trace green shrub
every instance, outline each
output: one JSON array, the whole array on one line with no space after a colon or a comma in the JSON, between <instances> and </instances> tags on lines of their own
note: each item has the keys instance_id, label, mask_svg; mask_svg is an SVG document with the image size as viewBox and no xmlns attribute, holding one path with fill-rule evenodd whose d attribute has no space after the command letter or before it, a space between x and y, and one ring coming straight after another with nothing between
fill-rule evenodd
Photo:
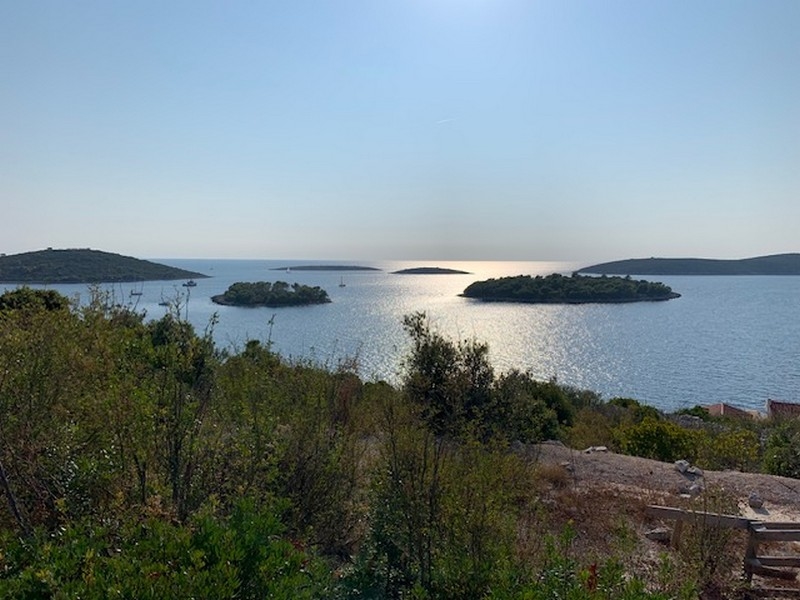
<instances>
[{"instance_id":1,"label":"green shrub","mask_svg":"<svg viewBox=\"0 0 800 600\"><path fill-rule=\"evenodd\" d=\"M92 600L113 597L145 599L198 598L285 599L322 597L330 582L321 565L309 555L282 537L284 528L272 508L256 508L253 502L241 501L229 517L219 517L211 512L198 514L185 525L175 524L158 517L126 520L114 526L86 521L73 523L52 535L39 530L35 537L24 540L7 538L2 540L4 551L0 558L0 598L82 598Z\"/></svg>"},{"instance_id":2,"label":"green shrub","mask_svg":"<svg viewBox=\"0 0 800 600\"><path fill-rule=\"evenodd\" d=\"M763 465L765 471L770 474L796 478L800 478L800 424L796 421L787 421L780 424L772 431L767 439L764 452Z\"/></svg>"},{"instance_id":3,"label":"green shrub","mask_svg":"<svg viewBox=\"0 0 800 600\"><path fill-rule=\"evenodd\" d=\"M13 290L7 291L0 295L0 312L15 310L38 310L59 311L68 309L70 306L70 302L68 298L53 290L49 290L33 289L25 286Z\"/></svg>"},{"instance_id":4,"label":"green shrub","mask_svg":"<svg viewBox=\"0 0 800 600\"><path fill-rule=\"evenodd\" d=\"M696 432L688 431L669 421L657 420L647 416L641 423L635 424L622 425L614 429L614 436L617 446L623 453L668 462L680 459L694 460L697 455L698 439Z\"/></svg>"},{"instance_id":5,"label":"green shrub","mask_svg":"<svg viewBox=\"0 0 800 600\"><path fill-rule=\"evenodd\" d=\"M698 462L704 468L717 470L732 469L743 471L751 471L757 468L760 454L760 441L756 432L748 429L740 428L725 429L718 433L704 435L705 439L701 446Z\"/></svg>"},{"instance_id":6,"label":"green shrub","mask_svg":"<svg viewBox=\"0 0 800 600\"><path fill-rule=\"evenodd\" d=\"M649 418L656 420L660 420L662 415L660 411L654 407L642 403L632 398L615 397L610 399L607 404L610 407L622 409L622 412L618 414L617 419L621 421L633 422L637 423Z\"/></svg>"},{"instance_id":7,"label":"green shrub","mask_svg":"<svg viewBox=\"0 0 800 600\"><path fill-rule=\"evenodd\" d=\"M592 407L580 409L576 414L574 424L566 432L566 441L571 447L581 449L593 446L613 446L615 442L613 435L613 422L603 409Z\"/></svg>"},{"instance_id":8,"label":"green shrub","mask_svg":"<svg viewBox=\"0 0 800 600\"><path fill-rule=\"evenodd\" d=\"M702 592L701 597L719 597L710 592L729 588L736 586L731 581L731 574L740 572L741 566L741 549L745 543L742 534L731 529L720 527L713 523L708 523L709 515L718 514L738 514L738 504L736 498L721 488L711 486L699 496L693 499L689 508L695 511L693 520L687 522L680 538L680 543L677 549L684 581L692 582L693 586Z\"/></svg>"},{"instance_id":9,"label":"green shrub","mask_svg":"<svg viewBox=\"0 0 800 600\"><path fill-rule=\"evenodd\" d=\"M385 407L384 436L371 488L369 528L355 564L344 582L347 598L439 598L468 599L484 597L490 589L495 589L517 565L516 540L520 511L536 499L530 484L534 479L530 464L501 445L494 447L475 440L455 442L434 436L407 403L388 402Z\"/></svg>"},{"instance_id":10,"label":"green shrub","mask_svg":"<svg viewBox=\"0 0 800 600\"><path fill-rule=\"evenodd\" d=\"M590 563L584 566L574 554L572 547L576 535L573 527L569 523L558 537L549 536L545 542L545 554L543 564L539 570L533 572L529 578L510 582L505 586L492 590L485 596L489 600L510 600L514 599L537 600L674 600L674 595L648 590L648 586L641 578L627 574L623 564L614 557Z\"/></svg>"},{"instance_id":11,"label":"green shrub","mask_svg":"<svg viewBox=\"0 0 800 600\"><path fill-rule=\"evenodd\" d=\"M683 408L676 411L675 412L676 415L685 415L697 417L704 421L709 420L710 416L707 408L703 407L699 405L695 405L694 407L690 408Z\"/></svg>"},{"instance_id":12,"label":"green shrub","mask_svg":"<svg viewBox=\"0 0 800 600\"><path fill-rule=\"evenodd\" d=\"M533 379L529 374L513 370L498 378L492 388L492 407L484 416L484 430L509 440L516 440L527 443L559 438L561 417L566 422L571 421L573 416L567 401L554 382L540 382Z\"/></svg>"}]
</instances>

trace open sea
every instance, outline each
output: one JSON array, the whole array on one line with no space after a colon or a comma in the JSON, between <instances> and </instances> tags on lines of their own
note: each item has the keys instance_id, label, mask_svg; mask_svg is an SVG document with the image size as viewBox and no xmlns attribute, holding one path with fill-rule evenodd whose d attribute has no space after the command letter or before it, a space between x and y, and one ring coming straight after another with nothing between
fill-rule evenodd
<instances>
[{"instance_id":1,"label":"open sea","mask_svg":"<svg viewBox=\"0 0 800 600\"><path fill-rule=\"evenodd\" d=\"M628 396L665 410L722 402L763 411L767 398L800 402L800 277L748 276L645 277L668 284L683 297L665 302L621 304L556 305L485 303L458 296L473 281L509 275L567 273L584 265L562 262L332 261L152 259L158 262L210 275L189 289L180 282L153 282L107 285L100 287L154 319L169 310L158 303L182 298L183 313L200 333L215 319L213 334L218 346L240 350L248 339L271 341L273 349L290 360L308 360L331 368L354 360L363 379L399 382L410 343L402 327L403 315L424 310L434 329L454 339L475 339L489 344L491 361L499 373L516 367L541 379L555 378L561 383L596 391L606 398ZM209 299L237 281L278 281L322 286L331 296L331 304L288 308L248 308L217 306ZM285 270L308 264L354 264L376 267L381 271L339 272ZM392 270L421 266L439 266L469 271L470 275L397 275ZM89 296L86 285L48 286L84 302Z\"/></svg>"}]
</instances>

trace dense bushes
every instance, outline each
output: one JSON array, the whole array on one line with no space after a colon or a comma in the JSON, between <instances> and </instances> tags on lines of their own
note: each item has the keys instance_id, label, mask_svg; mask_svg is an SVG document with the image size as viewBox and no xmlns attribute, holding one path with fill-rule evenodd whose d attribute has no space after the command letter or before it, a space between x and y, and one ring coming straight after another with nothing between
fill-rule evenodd
<instances>
[{"instance_id":1,"label":"dense bushes","mask_svg":"<svg viewBox=\"0 0 800 600\"><path fill-rule=\"evenodd\" d=\"M83 519L69 522L51 534L39 529L25 541L5 533L0 539L4 550L0 560L0 598L69 598L102 599L113 597L145 599L190 598L294 599L324 597L328 580L324 565L282 536L285 529L273 507L256 507L253 502L244 500L237 503L226 517L215 514L212 506L195 514L184 525L173 522L154 511L137 519L116 519L105 524Z\"/></svg>"},{"instance_id":2,"label":"dense bushes","mask_svg":"<svg viewBox=\"0 0 800 600\"><path fill-rule=\"evenodd\" d=\"M766 449L764 455L764 466L767 473L800 479L800 424L796 421L788 421L780 424L769 436L766 443Z\"/></svg>"},{"instance_id":3,"label":"dense bushes","mask_svg":"<svg viewBox=\"0 0 800 600\"><path fill-rule=\"evenodd\" d=\"M640 423L620 426L614 433L619 450L625 453L657 460L671 462L680 459L694 459L697 455L697 439L693 433L669 421L655 419L651 417L646 417Z\"/></svg>"},{"instance_id":4,"label":"dense bushes","mask_svg":"<svg viewBox=\"0 0 800 600\"><path fill-rule=\"evenodd\" d=\"M23 310L34 310L42 308L49 310L64 310L70 307L68 299L53 290L36 290L26 287L22 287L5 293L0 296L0 311Z\"/></svg>"},{"instance_id":5,"label":"dense bushes","mask_svg":"<svg viewBox=\"0 0 800 600\"><path fill-rule=\"evenodd\" d=\"M597 395L513 371L496 376L485 345L472 341L453 342L433 331L422 313L405 318L412 344L402 386L362 381L346 367L334 372L308 364L286 363L266 345L252 340L239 352L222 352L212 343L211 330L200 336L176 313L155 321L97 298L86 307L70 309L66 299L25 292L0 299L0 460L0 597L39 598L85 597L350 598L666 598L658 586L620 568L619 563L573 553L569 537L547 537L568 523L549 511L529 443L555 437L665 459L692 458L722 467L752 468L760 458L756 431L710 420L706 429L683 430L657 411L628 398L602 402ZM794 432L778 430L769 443L768 464L789 473Z\"/></svg>"},{"instance_id":6,"label":"dense bushes","mask_svg":"<svg viewBox=\"0 0 800 600\"><path fill-rule=\"evenodd\" d=\"M564 438L572 445L579 448L604 445L618 452L669 462L684 458L703 468L716 470L733 469L744 471L757 471L767 464L781 453L772 451L773 459L769 459L770 451L762 448L759 431L768 431L772 424L710 417L706 411L680 411L676 414L694 416L693 427L684 427L675 415L668 415L630 398L613 398L607 402L594 402L579 410L573 426L563 431ZM778 446L788 447L788 443L779 443L779 436L774 439ZM703 418L698 417L696 413L702 414Z\"/></svg>"},{"instance_id":7,"label":"dense bushes","mask_svg":"<svg viewBox=\"0 0 800 600\"><path fill-rule=\"evenodd\" d=\"M558 437L560 430L573 424L575 410L584 402L592 402L593 398L557 384L555 380L545 382L537 381L529 374L514 370L497 378L489 361L489 346L470 340L455 343L432 331L423 312L405 317L404 325L412 341L412 348L407 364L405 389L409 399L420 408L422 417L436 435L475 436L482 440L501 439L508 441L535 442Z\"/></svg>"}]
</instances>

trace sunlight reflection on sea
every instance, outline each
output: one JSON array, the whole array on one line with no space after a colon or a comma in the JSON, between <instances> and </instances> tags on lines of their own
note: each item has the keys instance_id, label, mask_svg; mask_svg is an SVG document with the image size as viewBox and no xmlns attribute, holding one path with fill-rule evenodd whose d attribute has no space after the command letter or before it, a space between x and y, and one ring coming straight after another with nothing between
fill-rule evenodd
<instances>
[{"instance_id":1,"label":"sunlight reflection on sea","mask_svg":"<svg viewBox=\"0 0 800 600\"><path fill-rule=\"evenodd\" d=\"M800 401L800 277L655 277L683 295L668 302L624 304L550 305L483 303L458 296L469 283L487 278L523 274L569 273L581 265L561 262L455 262L431 261L357 262L382 269L378 271L291 271L300 264L330 264L335 261L182 260L161 259L157 261L210 275L191 290L176 282L145 282L142 296L129 297L133 284L109 286L116 297L157 319L167 310L157 303L182 295L189 319L201 333L216 314L214 337L220 346L240 349L248 339L270 340L275 350L291 360L310 360L335 369L340 362L357 359L362 377L399 382L410 343L401 325L404 315L424 310L434 329L454 339L475 339L489 344L491 361L498 372L518 368L542 379L554 377L567 384L600 392L605 398L627 395L667 410L724 401L745 408L762 409L767 398ZM325 288L333 301L326 305L272 309L217 306L209 299L237 281L274 281L278 279ZM469 275L396 275L393 270L419 266L436 266L469 271ZM52 286L68 295L88 296L86 286Z\"/></svg>"}]
</instances>

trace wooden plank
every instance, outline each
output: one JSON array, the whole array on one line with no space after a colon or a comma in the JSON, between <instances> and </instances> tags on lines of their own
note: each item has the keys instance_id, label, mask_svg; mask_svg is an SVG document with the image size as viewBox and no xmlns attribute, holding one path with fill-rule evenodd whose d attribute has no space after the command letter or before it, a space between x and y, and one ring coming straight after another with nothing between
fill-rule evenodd
<instances>
[{"instance_id":1,"label":"wooden plank","mask_svg":"<svg viewBox=\"0 0 800 600\"><path fill-rule=\"evenodd\" d=\"M687 511L675 508L653 505L649 505L646 510L649 515L657 518L688 522L701 525L745 530L750 528L753 521L744 517L733 515Z\"/></svg>"},{"instance_id":2,"label":"wooden plank","mask_svg":"<svg viewBox=\"0 0 800 600\"><path fill-rule=\"evenodd\" d=\"M762 563L759 559L746 559L744 566L746 572L756 574L763 577L767 577L788 580L796 580L796 573L792 571L781 570L774 568L769 568Z\"/></svg>"},{"instance_id":3,"label":"wooden plank","mask_svg":"<svg viewBox=\"0 0 800 600\"><path fill-rule=\"evenodd\" d=\"M670 542L670 547L673 549L678 549L680 546L683 529L684 522L678 519L675 523L671 537Z\"/></svg>"},{"instance_id":4,"label":"wooden plank","mask_svg":"<svg viewBox=\"0 0 800 600\"><path fill-rule=\"evenodd\" d=\"M748 596L754 596L771 599L782 598L800 598L800 589L774 588L754 588L747 590Z\"/></svg>"},{"instance_id":5,"label":"wooden plank","mask_svg":"<svg viewBox=\"0 0 800 600\"><path fill-rule=\"evenodd\" d=\"M744 570L748 583L752 581L753 570L747 565L756 560L756 558L758 547L758 543L750 530L748 537L744 560Z\"/></svg>"},{"instance_id":6,"label":"wooden plank","mask_svg":"<svg viewBox=\"0 0 800 600\"><path fill-rule=\"evenodd\" d=\"M757 528L753 528L751 531L751 535L759 541L780 541L785 542L800 541L800 529L788 530L769 530Z\"/></svg>"},{"instance_id":7,"label":"wooden plank","mask_svg":"<svg viewBox=\"0 0 800 600\"><path fill-rule=\"evenodd\" d=\"M800 568L800 556L758 556L757 559L762 565L766 566L781 567Z\"/></svg>"},{"instance_id":8,"label":"wooden plank","mask_svg":"<svg viewBox=\"0 0 800 600\"><path fill-rule=\"evenodd\" d=\"M752 520L753 527L769 529L792 529L790 530L800 529L800 522L780 522L758 521Z\"/></svg>"}]
</instances>

